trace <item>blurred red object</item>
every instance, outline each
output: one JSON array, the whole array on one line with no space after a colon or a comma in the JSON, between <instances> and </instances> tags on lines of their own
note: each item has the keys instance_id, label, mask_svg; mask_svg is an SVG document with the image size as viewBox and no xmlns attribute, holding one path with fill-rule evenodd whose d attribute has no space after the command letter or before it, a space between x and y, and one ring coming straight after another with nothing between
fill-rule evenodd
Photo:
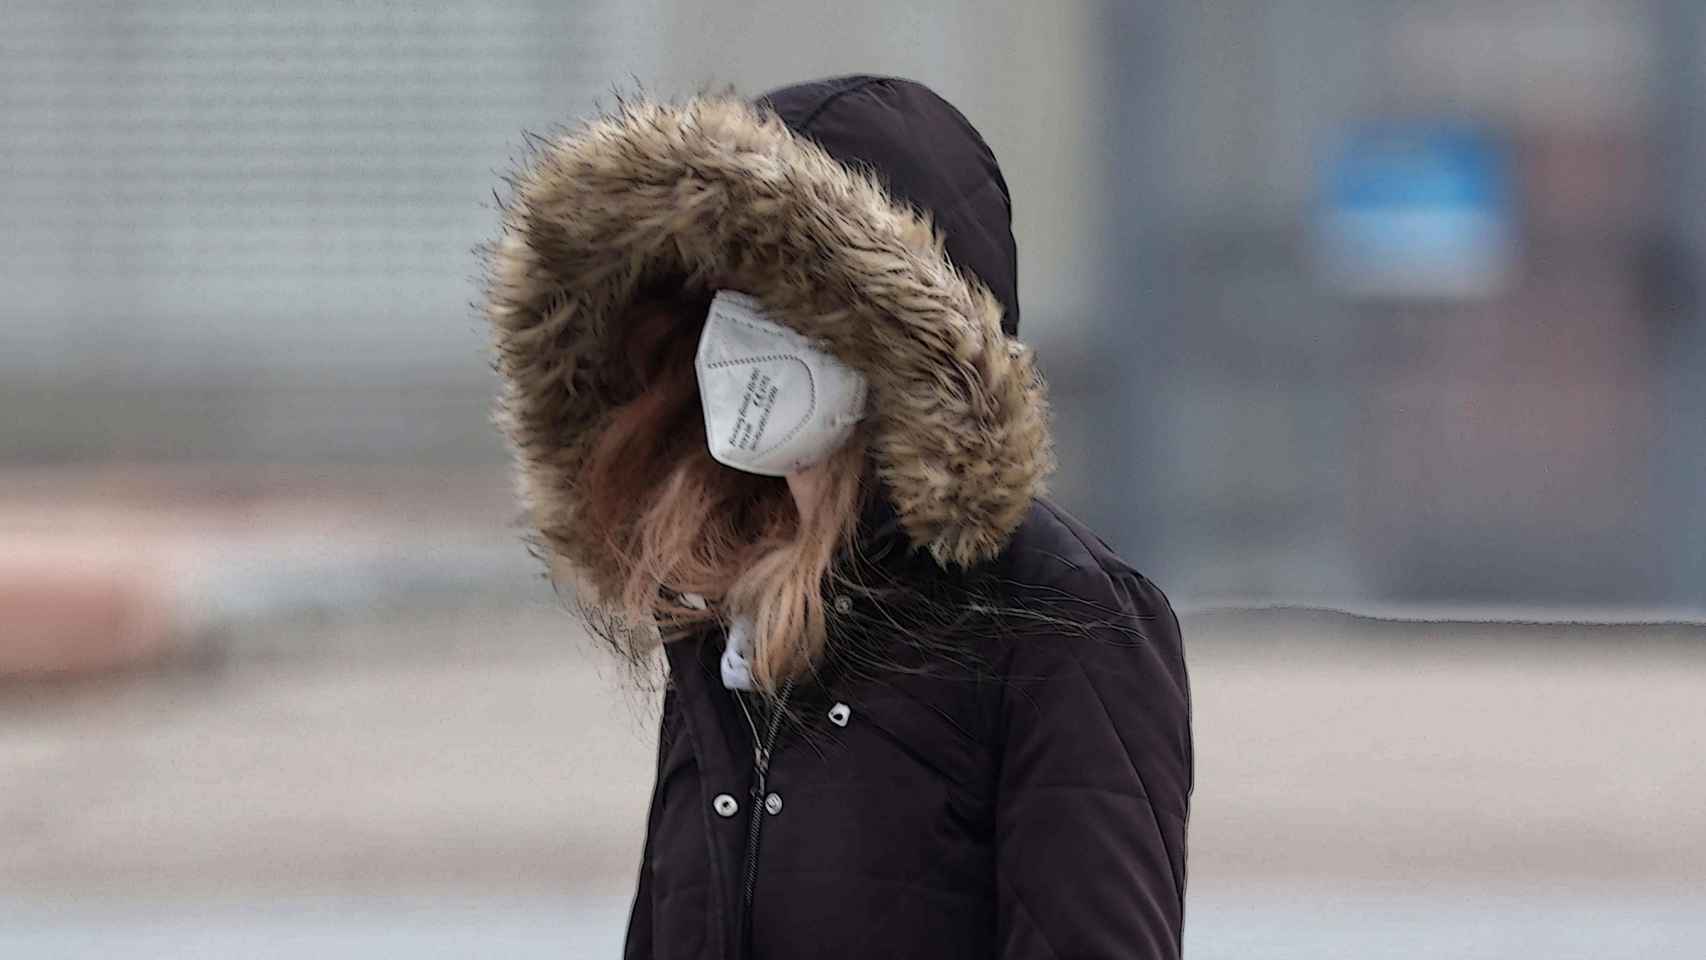
<instances>
[{"instance_id":1,"label":"blurred red object","mask_svg":"<svg viewBox=\"0 0 1706 960\"><path fill-rule=\"evenodd\" d=\"M0 555L0 677L80 674L136 665L165 656L180 636L173 593L149 561L150 552L143 543L44 543L27 538L13 538Z\"/></svg>"}]
</instances>

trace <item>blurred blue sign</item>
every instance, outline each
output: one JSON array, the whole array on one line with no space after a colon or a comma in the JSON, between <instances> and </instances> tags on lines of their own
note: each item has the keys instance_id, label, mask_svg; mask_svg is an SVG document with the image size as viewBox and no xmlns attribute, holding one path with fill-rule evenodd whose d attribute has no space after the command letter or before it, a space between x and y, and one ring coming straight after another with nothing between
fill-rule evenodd
<instances>
[{"instance_id":1,"label":"blurred blue sign","mask_svg":"<svg viewBox=\"0 0 1706 960\"><path fill-rule=\"evenodd\" d=\"M1487 131L1466 124L1393 122L1356 129L1347 137L1325 171L1322 210L1318 233L1321 265L1326 282L1336 290L1358 297L1463 299L1488 296L1500 289L1514 258L1515 205L1510 158L1504 146Z\"/></svg>"}]
</instances>

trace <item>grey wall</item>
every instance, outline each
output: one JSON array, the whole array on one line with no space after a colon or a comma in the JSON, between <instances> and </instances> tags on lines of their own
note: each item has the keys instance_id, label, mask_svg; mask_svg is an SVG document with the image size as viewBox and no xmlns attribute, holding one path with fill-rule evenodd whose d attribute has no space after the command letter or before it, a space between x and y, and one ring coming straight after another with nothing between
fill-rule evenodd
<instances>
[{"instance_id":1,"label":"grey wall","mask_svg":"<svg viewBox=\"0 0 1706 960\"><path fill-rule=\"evenodd\" d=\"M1054 390L1062 468L1054 492L1185 600L1314 603L1381 611L1688 613L1706 608L1700 283L1701 14L1686 0L1414 4L1352 0L1197 0L818 4L765 0L467 4L55 3L15 0L0 45L0 462L343 459L497 462L472 248L496 229L490 193L528 130L574 120L610 89L746 90L850 70L905 74L937 86L987 134L1013 187L1027 328ZM1476 303L1366 302L1333 292L1310 252L1322 166L1355 123L1391 117L1470 119L1512 144L1521 196L1519 268L1508 289Z\"/></svg>"}]
</instances>

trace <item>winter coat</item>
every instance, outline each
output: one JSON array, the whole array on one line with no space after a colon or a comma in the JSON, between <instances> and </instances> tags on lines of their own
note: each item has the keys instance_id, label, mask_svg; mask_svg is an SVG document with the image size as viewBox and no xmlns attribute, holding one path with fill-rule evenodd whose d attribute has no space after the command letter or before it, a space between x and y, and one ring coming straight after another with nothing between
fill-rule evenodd
<instances>
[{"instance_id":1,"label":"winter coat","mask_svg":"<svg viewBox=\"0 0 1706 960\"><path fill-rule=\"evenodd\" d=\"M492 259L487 305L504 385L502 420L516 452L531 520L552 560L596 572L602 544L577 539L574 473L581 443L624 387L603 357L611 326L647 279L662 274L744 291L868 377L874 411L871 455L881 488L862 517L846 576L831 582L829 653L814 673L788 687L780 707L730 692L720 682L721 629L670 641L656 779L625 954L631 958L1009 958L1164 958L1180 953L1192 764L1188 684L1177 622L1162 592L1041 493L1051 463L1043 385L1016 334L1019 315L1009 193L988 147L960 113L917 83L852 76L789 88L752 103L708 96L673 105L637 100L548 145L519 176Z\"/></svg>"}]
</instances>

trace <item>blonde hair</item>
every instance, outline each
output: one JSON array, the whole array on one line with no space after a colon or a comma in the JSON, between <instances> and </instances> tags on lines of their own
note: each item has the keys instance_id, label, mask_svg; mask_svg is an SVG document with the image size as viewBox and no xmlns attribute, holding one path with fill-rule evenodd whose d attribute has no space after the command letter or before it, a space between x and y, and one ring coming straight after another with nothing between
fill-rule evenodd
<instances>
[{"instance_id":1,"label":"blonde hair","mask_svg":"<svg viewBox=\"0 0 1706 960\"><path fill-rule=\"evenodd\" d=\"M626 360L630 398L614 407L590 440L576 483L581 531L605 549L609 562L579 577L592 590L591 609L632 659L643 659L660 643L742 614L754 620L754 676L760 688L774 693L788 679L801 677L820 661L827 642L826 584L855 532L867 485L867 440L862 430L829 460L800 477L800 504L784 479L754 475L723 466L708 455L692 356L704 315L703 300L678 298L645 302L630 312L616 360ZM699 608L683 595L703 596L708 606Z\"/></svg>"}]
</instances>

